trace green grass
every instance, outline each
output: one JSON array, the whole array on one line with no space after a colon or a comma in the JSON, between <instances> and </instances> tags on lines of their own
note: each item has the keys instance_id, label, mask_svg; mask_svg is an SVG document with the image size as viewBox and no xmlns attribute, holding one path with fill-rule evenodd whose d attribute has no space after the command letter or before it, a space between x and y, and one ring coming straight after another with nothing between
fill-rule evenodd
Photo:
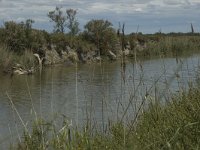
<instances>
[{"instance_id":1,"label":"green grass","mask_svg":"<svg viewBox=\"0 0 200 150\"><path fill-rule=\"evenodd\" d=\"M30 69L30 68L35 66L37 63L36 59L31 51L27 50L22 54L20 54L20 55L14 52L8 50L6 46L0 46L0 68L4 70L4 71L8 71L8 73L10 69L11 71L11 68L17 64L19 64L25 69Z\"/></svg>"},{"instance_id":2,"label":"green grass","mask_svg":"<svg viewBox=\"0 0 200 150\"><path fill-rule=\"evenodd\" d=\"M143 50L137 49L137 56L140 57L146 57L161 56L165 57L168 56L176 57L184 55L187 55L195 52L199 52L200 50L200 37L196 36L161 36L156 40L146 37L147 38L145 42L146 45L144 49Z\"/></svg>"},{"instance_id":3,"label":"green grass","mask_svg":"<svg viewBox=\"0 0 200 150\"><path fill-rule=\"evenodd\" d=\"M191 150L189 149L195 150L200 149L200 90L196 88L190 88L189 92L183 92L178 95L173 97L169 103L168 101L165 105L158 103L150 103L148 109L141 113L137 120L137 123L129 123L125 125L122 123L113 123L109 125L109 129L106 133L102 133L95 130L92 130L86 127L81 131L71 127L67 121L63 121L63 125L58 129L53 122L48 123L43 120L37 120L33 125L31 133L25 132L24 137L22 142L19 142L17 149L23 150L24 149L34 150L39 149L39 150L46 149L54 149L58 150L63 149L73 149L71 150L81 149L79 150L86 149L91 150L95 149L100 150L105 149L114 150L118 150L127 149L134 150L148 149L146 150L169 149L180 150L184 149Z\"/></svg>"},{"instance_id":4,"label":"green grass","mask_svg":"<svg viewBox=\"0 0 200 150\"><path fill-rule=\"evenodd\" d=\"M183 93L180 95L175 97L164 107L160 104L155 104L150 106L148 111L144 112L140 118L136 128L132 135L132 139L137 146L135 146L136 148L149 149L199 149L200 147L200 93L199 89L190 89L187 94Z\"/></svg>"}]
</instances>

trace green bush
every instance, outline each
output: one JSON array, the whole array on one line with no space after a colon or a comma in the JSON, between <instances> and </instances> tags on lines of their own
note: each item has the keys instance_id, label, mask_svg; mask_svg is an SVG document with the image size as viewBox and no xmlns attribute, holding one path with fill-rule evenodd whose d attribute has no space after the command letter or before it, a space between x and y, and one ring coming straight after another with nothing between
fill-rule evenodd
<instances>
[{"instance_id":1,"label":"green bush","mask_svg":"<svg viewBox=\"0 0 200 150\"><path fill-rule=\"evenodd\" d=\"M3 37L4 37L3 41L4 41L9 49L10 50L14 52L21 53L25 50L26 46L26 39L27 41L25 32L24 27L24 25L22 24L18 24L12 21L8 22L5 22L4 27L5 25L5 29Z\"/></svg>"},{"instance_id":2,"label":"green bush","mask_svg":"<svg viewBox=\"0 0 200 150\"><path fill-rule=\"evenodd\" d=\"M5 22L4 26L5 27L0 29L0 41L6 45L8 49L9 50L18 54L23 54L27 49L36 52L41 48L44 47L46 47L47 39L46 40L47 33L43 31L37 30L31 28L31 23L34 23L30 20L27 20L26 23L22 22L21 23L17 23L12 21L8 22Z\"/></svg>"},{"instance_id":3,"label":"green bush","mask_svg":"<svg viewBox=\"0 0 200 150\"><path fill-rule=\"evenodd\" d=\"M101 55L105 55L106 54L108 50L112 50L115 49L115 46L117 42L117 35L116 31L112 27L112 23L106 20L90 20L85 26L85 30L83 34L84 35L84 39L93 43L94 43L99 50Z\"/></svg>"}]
</instances>

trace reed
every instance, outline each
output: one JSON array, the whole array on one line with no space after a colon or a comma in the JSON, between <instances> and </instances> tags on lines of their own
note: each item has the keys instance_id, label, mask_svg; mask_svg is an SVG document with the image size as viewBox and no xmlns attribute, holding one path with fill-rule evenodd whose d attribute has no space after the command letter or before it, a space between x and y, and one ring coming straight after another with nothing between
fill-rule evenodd
<instances>
[{"instance_id":1,"label":"reed","mask_svg":"<svg viewBox=\"0 0 200 150\"><path fill-rule=\"evenodd\" d=\"M25 132L23 140L19 144L17 149L23 150L24 149L42 149L98 149L134 149L138 150L143 149L198 149L200 145L200 121L199 123L200 117L200 89L191 87L187 92L181 92L177 95L173 95L170 101L168 101L164 106L162 103L149 101L147 109L139 114L136 125L134 119L126 124L122 122L111 122L108 127L107 132L102 132L88 128L88 126L83 127L83 130L79 130L66 120L63 119L63 123L60 127L56 126L52 122L48 122L43 120L36 120L33 125L32 131L30 135ZM41 138L44 138L44 145ZM124 142L124 134L126 139Z\"/></svg>"},{"instance_id":2,"label":"reed","mask_svg":"<svg viewBox=\"0 0 200 150\"><path fill-rule=\"evenodd\" d=\"M9 72L12 68L13 67L17 64L21 65L24 69L31 69L29 68L33 67L37 65L37 62L32 52L33 51L27 50L22 54L20 54L20 55L14 52L8 50L6 46L0 46L0 68L7 72Z\"/></svg>"},{"instance_id":3,"label":"reed","mask_svg":"<svg viewBox=\"0 0 200 150\"><path fill-rule=\"evenodd\" d=\"M139 49L138 50L137 55L141 57L152 57L156 56L171 57L176 57L185 55L189 55L195 52L199 52L200 46L200 38L196 36L161 36L158 41L153 40L152 41L150 37L147 41L145 47L143 50Z\"/></svg>"}]
</instances>

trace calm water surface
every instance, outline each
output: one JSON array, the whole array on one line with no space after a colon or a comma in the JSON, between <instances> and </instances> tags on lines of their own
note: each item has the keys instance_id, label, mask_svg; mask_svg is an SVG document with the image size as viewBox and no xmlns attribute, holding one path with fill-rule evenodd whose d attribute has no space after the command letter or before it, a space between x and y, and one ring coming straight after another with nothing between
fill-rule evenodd
<instances>
[{"instance_id":1,"label":"calm water surface","mask_svg":"<svg viewBox=\"0 0 200 150\"><path fill-rule=\"evenodd\" d=\"M103 124L109 119L115 120L120 118L123 114L124 110L129 104L131 99L131 106L126 116L133 115L139 105L146 94L150 94L152 99L155 95L155 90L157 96L166 100L169 92L175 93L183 88L187 88L188 82L193 81L194 83L198 73L199 55L195 55L187 58L181 58L177 61L175 58L155 59L143 61L138 61L136 65L131 59L126 62L126 67L125 76L123 76L121 69L120 61L89 65L79 65L76 72L75 66L70 66L61 65L54 67L49 67L44 69L41 74L37 73L31 76L15 76L11 78L7 75L0 74L0 149L7 148L8 144L16 139L22 132L22 124L15 110L12 108L11 101L13 102L14 106L25 123L30 124L31 120L34 120L34 115L33 110L35 110L37 114L49 119L56 114L61 114L66 116L68 120L72 120L73 125L81 125L85 123L88 117L99 124Z\"/></svg>"}]
</instances>

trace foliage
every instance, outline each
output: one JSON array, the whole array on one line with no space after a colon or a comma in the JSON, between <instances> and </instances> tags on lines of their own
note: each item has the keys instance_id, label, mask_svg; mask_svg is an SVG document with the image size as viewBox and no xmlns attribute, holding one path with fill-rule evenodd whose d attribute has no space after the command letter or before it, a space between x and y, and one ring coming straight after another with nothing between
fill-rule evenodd
<instances>
[{"instance_id":1,"label":"foliage","mask_svg":"<svg viewBox=\"0 0 200 150\"><path fill-rule=\"evenodd\" d=\"M139 117L136 124L133 122L126 125L121 123L114 123L109 125L107 133L101 133L87 127L82 131L78 131L74 128L64 119L63 124L60 128L55 127L55 123L42 121L38 122L38 120L33 126L32 132L28 134L25 132L23 141L19 143L18 149L36 149L40 150L49 149L94 149L98 150L105 149L114 149L118 150L125 149L133 149L138 150L145 149L149 150L154 149L154 150L165 149L198 149L200 145L200 121L200 100L199 102L200 95L200 90L191 87L188 93L186 92L180 93L179 95L175 96L164 106L160 102L153 103L149 103L149 106Z\"/></svg>"},{"instance_id":2,"label":"foliage","mask_svg":"<svg viewBox=\"0 0 200 150\"><path fill-rule=\"evenodd\" d=\"M66 46L68 45L67 39L65 34L61 33L55 33L51 35L51 39L52 43L55 47L57 52L60 54L61 54L61 51L65 51L66 50Z\"/></svg>"},{"instance_id":3,"label":"foliage","mask_svg":"<svg viewBox=\"0 0 200 150\"><path fill-rule=\"evenodd\" d=\"M199 135L200 127L200 121L199 123L200 116L198 115L200 110L200 103L199 99L200 97L200 93L199 89L191 88L188 93L184 92L178 96L174 96L172 100L168 105L163 107L161 104L152 104L149 109L149 110L145 112L141 117L136 129L134 130L135 134L132 135L131 140L135 141L136 146L137 144L137 149L197 149L200 145L200 133Z\"/></svg>"},{"instance_id":4,"label":"foliage","mask_svg":"<svg viewBox=\"0 0 200 150\"><path fill-rule=\"evenodd\" d=\"M97 48L96 47L92 42L85 40L83 35L81 34L78 36L71 36L71 34L55 33L54 33L50 35L51 43L58 53L61 55L61 52L64 51L68 52L70 50L68 49L73 49L75 51L83 53L86 53L90 51L96 51Z\"/></svg>"},{"instance_id":5,"label":"foliage","mask_svg":"<svg viewBox=\"0 0 200 150\"><path fill-rule=\"evenodd\" d=\"M48 13L48 17L51 19L49 20L55 23L54 28L54 32L59 33L64 33L65 31L65 27L67 27L70 31L70 35L76 35L79 31L79 30L78 26L79 24L76 18L77 11L73 9L68 9L67 8L66 13L61 10L61 7L56 7L54 11L51 11Z\"/></svg>"},{"instance_id":6,"label":"foliage","mask_svg":"<svg viewBox=\"0 0 200 150\"><path fill-rule=\"evenodd\" d=\"M166 57L167 56L177 57L181 55L191 54L190 53L191 51L196 52L198 52L200 48L200 38L197 36L188 35L186 36L176 36L159 34L149 35L140 35L132 34L127 38L129 38L130 46L131 46L131 50L136 50L137 52L137 56L140 57L147 57L162 56Z\"/></svg>"},{"instance_id":7,"label":"foliage","mask_svg":"<svg viewBox=\"0 0 200 150\"><path fill-rule=\"evenodd\" d=\"M52 21L55 23L54 30L54 32L60 33L64 33L64 29L66 25L66 21L67 19L65 15L64 16L63 12L60 7L56 7L54 11L50 11L48 14L48 16L51 20Z\"/></svg>"},{"instance_id":8,"label":"foliage","mask_svg":"<svg viewBox=\"0 0 200 150\"><path fill-rule=\"evenodd\" d=\"M7 46L8 50L15 52L19 54L23 54L27 49L34 51L39 51L40 48L46 45L46 40L44 37L44 32L40 32L42 31L32 29L32 24L34 21L29 19L24 23L25 22L17 23L12 21L6 22L5 21L4 28L1 29L1 31L0 35L2 43L3 43Z\"/></svg>"},{"instance_id":9,"label":"foliage","mask_svg":"<svg viewBox=\"0 0 200 150\"><path fill-rule=\"evenodd\" d=\"M20 53L24 51L26 47L25 42L26 44L26 35L25 31L24 27L25 28L23 23L18 24L12 21L8 22L5 22L4 26L5 26L4 34L3 38L4 37L3 41L4 41L10 50L16 52Z\"/></svg>"},{"instance_id":10,"label":"foliage","mask_svg":"<svg viewBox=\"0 0 200 150\"><path fill-rule=\"evenodd\" d=\"M3 27L0 28L0 46L6 47L6 51L15 53L19 55L19 56L23 56L27 51L31 51L31 53L38 53L41 57L45 57L46 50L50 50L54 47L58 53L62 56L62 50L67 52L71 49L79 55L86 56L89 52L91 56L103 55L102 56L108 55L108 50L118 55L122 47L122 40L113 27L112 23L107 20L102 19L98 20L93 19L86 23L84 27L86 29L82 32L79 32L79 24L76 17L77 11L73 9L68 9L64 12L60 7L56 7L55 10L49 12L48 16L55 24L54 29L55 33L50 33L32 28L34 21L30 19L19 23L12 21L5 22ZM133 33L129 35L125 35L124 40L124 47L130 49L129 57L130 55L140 57L165 56L173 56L177 57L183 54L188 54L192 51L194 52L198 52L200 48L200 38L199 33L171 33L165 34L160 32L155 34L151 34ZM66 34L65 31L67 27L71 31Z\"/></svg>"},{"instance_id":11,"label":"foliage","mask_svg":"<svg viewBox=\"0 0 200 150\"><path fill-rule=\"evenodd\" d=\"M35 66L36 64L35 59L33 55L33 52L29 50L26 50L23 54L19 55L14 52L10 51L6 46L0 46L0 54L1 52L0 59L0 66L3 70L5 72L11 72L12 67L16 65L16 64L20 64L21 65L25 68L23 69L30 69L30 68Z\"/></svg>"},{"instance_id":12,"label":"foliage","mask_svg":"<svg viewBox=\"0 0 200 150\"><path fill-rule=\"evenodd\" d=\"M96 45L100 51L100 54L106 54L107 49L108 50L112 50L112 49L116 43L117 39L117 35L115 31L112 27L112 23L106 20L90 20L85 26L85 30L84 34L86 39L89 41L90 41Z\"/></svg>"},{"instance_id":13,"label":"foliage","mask_svg":"<svg viewBox=\"0 0 200 150\"><path fill-rule=\"evenodd\" d=\"M78 28L79 24L76 18L77 11L73 9L68 9L67 11L66 9L68 23L67 24L68 29L69 27L70 33L69 34L73 36L77 34L78 33L80 29Z\"/></svg>"}]
</instances>

